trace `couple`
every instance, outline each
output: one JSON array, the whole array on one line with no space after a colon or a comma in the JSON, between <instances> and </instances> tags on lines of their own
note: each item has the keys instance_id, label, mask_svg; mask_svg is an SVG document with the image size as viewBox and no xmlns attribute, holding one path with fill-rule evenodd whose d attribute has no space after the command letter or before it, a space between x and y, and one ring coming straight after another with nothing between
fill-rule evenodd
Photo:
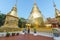
<instances>
[{"instance_id":1,"label":"couple","mask_svg":"<svg viewBox=\"0 0 60 40\"><path fill-rule=\"evenodd\" d=\"M28 27L27 31L25 27L24 32L24 33L28 33L29 35L30 31L30 27ZM34 33L36 33L36 28L34 28Z\"/></svg>"},{"instance_id":2,"label":"couple","mask_svg":"<svg viewBox=\"0 0 60 40\"><path fill-rule=\"evenodd\" d=\"M30 33L30 28L28 26L28 29L24 28L23 32L26 33L30 34L28 33Z\"/></svg>"}]
</instances>

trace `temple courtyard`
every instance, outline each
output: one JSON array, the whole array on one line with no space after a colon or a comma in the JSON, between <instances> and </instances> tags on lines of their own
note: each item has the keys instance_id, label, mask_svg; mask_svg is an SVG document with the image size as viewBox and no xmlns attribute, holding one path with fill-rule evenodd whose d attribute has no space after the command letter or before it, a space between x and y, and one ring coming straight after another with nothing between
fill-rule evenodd
<instances>
[{"instance_id":1,"label":"temple courtyard","mask_svg":"<svg viewBox=\"0 0 60 40\"><path fill-rule=\"evenodd\" d=\"M45 17L43 16L42 11L40 11L40 8L38 6L36 2L36 0L34 0L34 3L32 8L32 10L30 8L31 12L30 13L30 15L27 18L26 20L25 16L28 16L26 15L26 12L24 12L25 14L23 16L22 13L20 14L20 12L23 12L19 10L19 12L18 11L19 8L17 8L17 3L19 1L15 0L16 2L15 2L14 6L11 9L7 14L4 14L5 16L1 16L2 14L0 15L0 23L1 25L0 25L0 40L60 40L60 11L56 7L55 3L53 1L54 9L55 9L55 17L51 18L49 17L49 18L48 17L45 19ZM21 15L24 17L18 17L21 16ZM19 13L19 16L18 16L18 13ZM48 16L47 14L44 14ZM8 4L8 3L7 3ZM30 5L30 4L29 4ZM12 5L11 6L12 6ZM28 5L27 5L28 6ZM4 7L5 8L5 7ZM8 9L8 8L7 8ZM27 10L27 9L26 10ZM46 10L45 10L46 11ZM28 11L29 12L29 11ZM4 18L3 18L4 17Z\"/></svg>"},{"instance_id":2,"label":"temple courtyard","mask_svg":"<svg viewBox=\"0 0 60 40\"><path fill-rule=\"evenodd\" d=\"M20 35L22 34L13 36L5 37L0 37L0 40L55 40L51 37L43 36L36 35L28 34Z\"/></svg>"}]
</instances>

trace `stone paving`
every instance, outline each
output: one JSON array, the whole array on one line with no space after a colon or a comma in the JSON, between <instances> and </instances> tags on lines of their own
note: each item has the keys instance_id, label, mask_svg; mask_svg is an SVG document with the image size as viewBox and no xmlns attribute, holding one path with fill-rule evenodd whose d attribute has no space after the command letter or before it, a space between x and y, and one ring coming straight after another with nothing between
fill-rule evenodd
<instances>
[{"instance_id":1,"label":"stone paving","mask_svg":"<svg viewBox=\"0 0 60 40\"><path fill-rule=\"evenodd\" d=\"M24 35L21 34L19 35L12 36L6 37L0 37L0 40L55 40L51 37L41 36L39 35L35 36L32 34L22 34Z\"/></svg>"}]
</instances>

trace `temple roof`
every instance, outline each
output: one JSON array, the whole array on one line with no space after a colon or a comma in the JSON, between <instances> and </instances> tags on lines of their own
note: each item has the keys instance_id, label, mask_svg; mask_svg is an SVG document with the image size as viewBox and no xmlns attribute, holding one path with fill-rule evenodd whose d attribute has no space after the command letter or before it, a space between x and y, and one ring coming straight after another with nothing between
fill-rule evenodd
<instances>
[{"instance_id":1,"label":"temple roof","mask_svg":"<svg viewBox=\"0 0 60 40\"><path fill-rule=\"evenodd\" d=\"M41 12L36 4L36 2L34 2L34 5L30 14L29 19L33 19L31 18L35 19L33 18L43 17L41 13Z\"/></svg>"}]
</instances>

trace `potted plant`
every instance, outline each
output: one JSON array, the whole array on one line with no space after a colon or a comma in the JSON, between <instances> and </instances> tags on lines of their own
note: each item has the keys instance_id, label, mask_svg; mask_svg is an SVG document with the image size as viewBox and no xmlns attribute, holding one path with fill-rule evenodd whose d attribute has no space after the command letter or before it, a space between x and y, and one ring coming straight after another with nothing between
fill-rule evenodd
<instances>
[{"instance_id":1,"label":"potted plant","mask_svg":"<svg viewBox=\"0 0 60 40\"><path fill-rule=\"evenodd\" d=\"M6 37L9 37L10 35L9 31L8 33L7 31Z\"/></svg>"},{"instance_id":2,"label":"potted plant","mask_svg":"<svg viewBox=\"0 0 60 40\"><path fill-rule=\"evenodd\" d=\"M36 33L36 28L34 28L34 33Z\"/></svg>"},{"instance_id":3,"label":"potted plant","mask_svg":"<svg viewBox=\"0 0 60 40\"><path fill-rule=\"evenodd\" d=\"M12 36L15 36L15 33L12 33Z\"/></svg>"},{"instance_id":4,"label":"potted plant","mask_svg":"<svg viewBox=\"0 0 60 40\"><path fill-rule=\"evenodd\" d=\"M19 33L16 34L19 35Z\"/></svg>"},{"instance_id":5,"label":"potted plant","mask_svg":"<svg viewBox=\"0 0 60 40\"><path fill-rule=\"evenodd\" d=\"M58 30L57 29L53 29L53 34L55 37L59 37Z\"/></svg>"}]
</instances>

